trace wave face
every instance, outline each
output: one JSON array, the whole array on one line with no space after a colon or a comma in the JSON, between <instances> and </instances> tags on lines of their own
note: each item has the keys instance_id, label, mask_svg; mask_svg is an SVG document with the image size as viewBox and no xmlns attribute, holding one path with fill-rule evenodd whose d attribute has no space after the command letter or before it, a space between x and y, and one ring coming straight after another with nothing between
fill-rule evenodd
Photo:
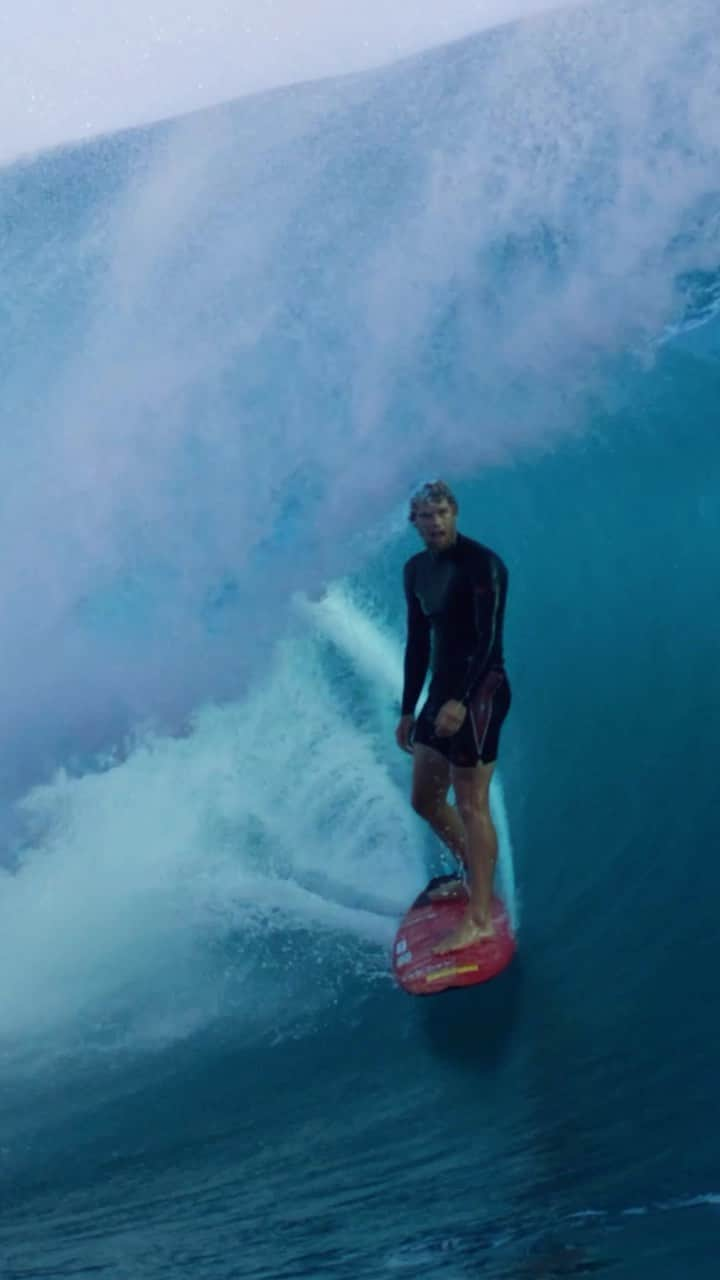
<instances>
[{"instance_id":1,"label":"wave face","mask_svg":"<svg viewBox=\"0 0 720 1280\"><path fill-rule=\"evenodd\" d=\"M712 1115L718 1068L717 899L718 606L720 325L720 32L709 2L577 8L498 30L378 73L295 89L47 157L0 173L4 462L2 484L2 859L0 907L3 1251L11 1275L206 1276L556 1276L591 1273L715 1276L718 1182ZM515 694L492 801L502 840L503 886L520 926L519 962L487 988L418 1003L399 997L388 978L388 949L397 917L440 856L407 803L408 766L392 744L402 653L401 565L414 548L404 520L409 487L438 473L457 486L463 530L498 548L511 569L506 656Z\"/></svg>"}]
</instances>

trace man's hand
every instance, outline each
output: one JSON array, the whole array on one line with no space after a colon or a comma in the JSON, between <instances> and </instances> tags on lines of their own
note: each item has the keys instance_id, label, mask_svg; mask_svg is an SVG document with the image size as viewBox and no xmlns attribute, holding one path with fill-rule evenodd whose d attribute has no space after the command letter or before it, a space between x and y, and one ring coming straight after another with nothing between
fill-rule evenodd
<instances>
[{"instance_id":1,"label":"man's hand","mask_svg":"<svg viewBox=\"0 0 720 1280\"><path fill-rule=\"evenodd\" d=\"M465 705L459 701L452 699L442 705L435 719L434 726L435 733L439 737L448 737L454 735L463 725L467 712Z\"/></svg>"},{"instance_id":2,"label":"man's hand","mask_svg":"<svg viewBox=\"0 0 720 1280\"><path fill-rule=\"evenodd\" d=\"M415 719L413 715L403 715L398 722L395 733L396 741L399 747L404 751L411 754L413 750L411 740L413 730L415 723Z\"/></svg>"}]
</instances>

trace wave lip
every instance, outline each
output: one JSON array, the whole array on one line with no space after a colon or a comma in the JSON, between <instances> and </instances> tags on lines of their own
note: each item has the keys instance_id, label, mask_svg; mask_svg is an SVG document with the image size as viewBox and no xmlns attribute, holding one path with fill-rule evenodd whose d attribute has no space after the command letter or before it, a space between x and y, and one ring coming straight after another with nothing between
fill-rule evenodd
<instances>
[{"instance_id":1,"label":"wave lip","mask_svg":"<svg viewBox=\"0 0 720 1280\"><path fill-rule=\"evenodd\" d=\"M174 117L232 99L314 79L360 72L494 25L554 7L552 0L446 0L440 9L417 0L396 0L391 9L376 2L343 12L330 0L302 0L302 21L298 21L298 0L276 0L270 7L259 0L245 0L242 12L220 0L190 0L180 8L169 0L157 0L151 12L136 0L106 0L99 25L92 0L80 0L62 14L47 0L28 11L20 8L4 17L0 110L4 125L0 151L0 166L20 155ZM57 60L57 48L73 48L73 58Z\"/></svg>"}]
</instances>

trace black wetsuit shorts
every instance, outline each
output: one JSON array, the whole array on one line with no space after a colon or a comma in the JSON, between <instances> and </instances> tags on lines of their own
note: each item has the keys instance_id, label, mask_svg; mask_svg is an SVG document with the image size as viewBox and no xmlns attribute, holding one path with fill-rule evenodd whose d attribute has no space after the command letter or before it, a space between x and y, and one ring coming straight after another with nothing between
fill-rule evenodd
<instances>
[{"instance_id":1,"label":"black wetsuit shorts","mask_svg":"<svg viewBox=\"0 0 720 1280\"><path fill-rule=\"evenodd\" d=\"M474 767L479 763L488 764L496 762L501 728L511 705L511 689L504 670L489 670L468 702L465 720L458 733L448 736L436 736L434 728L434 721L442 705L452 697L440 680L432 679L427 698L416 721L413 734L413 742L429 747L443 755L450 764L459 767Z\"/></svg>"}]
</instances>

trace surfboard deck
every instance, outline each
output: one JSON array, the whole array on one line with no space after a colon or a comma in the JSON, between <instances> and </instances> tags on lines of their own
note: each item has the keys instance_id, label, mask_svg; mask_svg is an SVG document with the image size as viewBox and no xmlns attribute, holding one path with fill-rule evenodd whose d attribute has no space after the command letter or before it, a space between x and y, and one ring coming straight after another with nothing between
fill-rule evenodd
<instances>
[{"instance_id":1,"label":"surfboard deck","mask_svg":"<svg viewBox=\"0 0 720 1280\"><path fill-rule=\"evenodd\" d=\"M445 882L449 885L453 876L435 877L414 901L399 925L393 948L392 963L394 976L403 990L414 995L432 995L454 987L463 987L485 982L493 978L509 965L516 950L516 942L505 906L498 896L493 896L492 907L495 935L492 939L474 943L468 947L437 955L432 947L460 923L467 906L467 892L458 880L456 890L448 896L432 899L429 895L430 890Z\"/></svg>"}]
</instances>

